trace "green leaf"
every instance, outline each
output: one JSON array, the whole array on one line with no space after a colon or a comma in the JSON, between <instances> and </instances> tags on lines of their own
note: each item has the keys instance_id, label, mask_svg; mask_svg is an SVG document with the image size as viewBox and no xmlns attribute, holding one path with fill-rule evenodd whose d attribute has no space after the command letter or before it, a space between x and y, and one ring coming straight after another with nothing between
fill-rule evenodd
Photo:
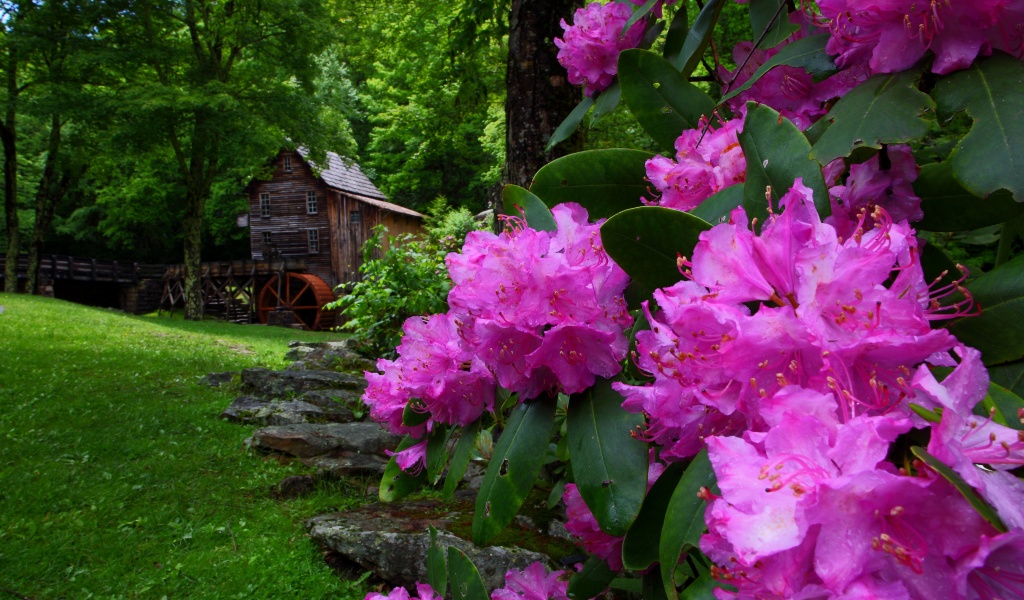
<instances>
[{"instance_id":1,"label":"green leaf","mask_svg":"<svg viewBox=\"0 0 1024 600\"><path fill-rule=\"evenodd\" d=\"M773 48L789 38L795 31L799 30L799 26L789 20L786 0L750 0L749 5L750 18L753 34L753 40L758 41L764 33L763 40L758 44L758 48L766 50Z\"/></svg>"},{"instance_id":2,"label":"green leaf","mask_svg":"<svg viewBox=\"0 0 1024 600\"><path fill-rule=\"evenodd\" d=\"M427 474L425 469L418 474L414 476L402 470L397 463L395 456L391 456L381 480L379 491L379 499L384 502L392 502L400 499L415 491L427 481ZM422 441L406 435L395 450L396 454Z\"/></svg>"},{"instance_id":3,"label":"green leaf","mask_svg":"<svg viewBox=\"0 0 1024 600\"><path fill-rule=\"evenodd\" d=\"M968 283L966 287L982 310L980 315L964 317L952 321L947 327L961 343L980 349L986 366L1010 362L1024 357L1024 321L1021 317L1024 312L1024 255L1021 255Z\"/></svg>"},{"instance_id":4,"label":"green leaf","mask_svg":"<svg viewBox=\"0 0 1024 600\"><path fill-rule=\"evenodd\" d=\"M446 594L448 578L446 556L444 551L437 544L437 529L432 525L428 525L430 542L427 555L427 582L438 595L443 598Z\"/></svg>"},{"instance_id":5,"label":"green leaf","mask_svg":"<svg viewBox=\"0 0 1024 600\"><path fill-rule=\"evenodd\" d=\"M670 599L675 600L677 596L674 574L681 552L687 546L697 547L700 537L705 529L704 516L706 502L697 496L701 488L711 488L715 483L715 476L705 447L698 453L688 467L673 494L668 507L661 535L659 547L660 566L666 593Z\"/></svg>"},{"instance_id":6,"label":"green leaf","mask_svg":"<svg viewBox=\"0 0 1024 600\"><path fill-rule=\"evenodd\" d=\"M705 572L684 589L680 595L680 600L715 600L714 590L719 586L714 578L709 572Z\"/></svg>"},{"instance_id":7,"label":"green leaf","mask_svg":"<svg viewBox=\"0 0 1024 600\"><path fill-rule=\"evenodd\" d=\"M778 66L784 65L803 68L817 80L823 79L839 71L833 60L825 51L825 46L830 38L829 34L821 34L803 38L787 45L754 72L752 76L740 86L732 90L720 99L719 104L722 104L753 86L765 73Z\"/></svg>"},{"instance_id":8,"label":"green leaf","mask_svg":"<svg viewBox=\"0 0 1024 600\"><path fill-rule=\"evenodd\" d=\"M539 231L557 231L557 226L550 210L542 200L526 189L515 185L505 185L502 195L505 214L514 215L523 214L528 225L532 228Z\"/></svg>"},{"instance_id":9,"label":"green leaf","mask_svg":"<svg viewBox=\"0 0 1024 600\"><path fill-rule=\"evenodd\" d=\"M998 414L1003 419L1002 423L1008 427L1019 430L1024 430L1024 422L1022 422L1021 410L1024 409L1024 400L1018 395L1006 388L996 383L990 383L986 401L991 403L996 409Z\"/></svg>"},{"instance_id":10,"label":"green leaf","mask_svg":"<svg viewBox=\"0 0 1024 600\"><path fill-rule=\"evenodd\" d=\"M570 113L556 129L552 134L545 148L546 152L551 150L554 146L571 137L577 130L580 124L595 102L594 97L586 96Z\"/></svg>"},{"instance_id":11,"label":"green leaf","mask_svg":"<svg viewBox=\"0 0 1024 600\"><path fill-rule=\"evenodd\" d=\"M937 458L930 454L923 447L915 446L911 448L912 453L955 486L977 512L1000 532L1006 532L1007 528L1002 522L995 510L976 494L973 488L968 484L951 468Z\"/></svg>"},{"instance_id":12,"label":"green leaf","mask_svg":"<svg viewBox=\"0 0 1024 600\"><path fill-rule=\"evenodd\" d=\"M1020 119L1024 111L1024 63L1005 54L997 53L989 58L979 58L967 69L959 71L940 80L932 92L937 104L940 115L947 117L963 109L974 120L971 130L955 147L949 158L955 176L960 183L975 196L984 197L1000 189L1008 190L1017 202L1024 202L1024 120Z\"/></svg>"},{"instance_id":13,"label":"green leaf","mask_svg":"<svg viewBox=\"0 0 1024 600\"><path fill-rule=\"evenodd\" d=\"M905 71L900 73L876 75L844 95L822 119L830 124L814 145L810 156L824 166L836 158L848 156L857 148L868 147L878 149L884 143L890 144L907 142L926 135L930 122L921 116L924 112L935 107L934 101L916 88L920 73L913 71Z\"/></svg>"},{"instance_id":14,"label":"green leaf","mask_svg":"<svg viewBox=\"0 0 1024 600\"><path fill-rule=\"evenodd\" d=\"M426 456L426 465L429 485L436 484L443 472L449 456L448 449L448 443L452 435L453 429L446 426L437 426L433 431L428 434Z\"/></svg>"},{"instance_id":15,"label":"green leaf","mask_svg":"<svg viewBox=\"0 0 1024 600\"><path fill-rule=\"evenodd\" d=\"M402 425L409 427L414 427L425 422L430 418L430 414L422 400L414 398L409 401L403 410L402 419Z\"/></svg>"},{"instance_id":16,"label":"green leaf","mask_svg":"<svg viewBox=\"0 0 1024 600\"><path fill-rule=\"evenodd\" d=\"M713 225L743 203L744 193L744 184L736 184L718 191L706 199L689 213Z\"/></svg>"},{"instance_id":17,"label":"green leaf","mask_svg":"<svg viewBox=\"0 0 1024 600\"><path fill-rule=\"evenodd\" d=\"M648 445L631 435L643 422L642 415L626 411L622 406L623 397L612 388L610 379L598 379L596 383L584 392L571 395L566 423L566 428L573 471L579 492L603 531L611 535L623 536L638 514L646 492L648 464Z\"/></svg>"},{"instance_id":18,"label":"green leaf","mask_svg":"<svg viewBox=\"0 0 1024 600\"><path fill-rule=\"evenodd\" d=\"M689 82L671 63L654 52L630 48L619 55L618 74L624 100L637 121L654 140L665 150L674 153L674 143L683 130L698 128L702 116L710 117L715 107L714 101L704 92Z\"/></svg>"},{"instance_id":19,"label":"green leaf","mask_svg":"<svg viewBox=\"0 0 1024 600\"><path fill-rule=\"evenodd\" d=\"M623 210L641 205L640 199L647 190L645 162L655 155L647 152L627 149L608 149L578 152L555 160L541 168L535 176L530 191L551 207L564 202L576 202L587 208L591 221L609 217Z\"/></svg>"},{"instance_id":20,"label":"green leaf","mask_svg":"<svg viewBox=\"0 0 1024 600\"><path fill-rule=\"evenodd\" d=\"M636 337L638 332L650 329L650 325L644 312L639 312L635 318L629 336L629 354L626 356L633 356L633 353L637 351L637 346ZM642 380L653 381L653 378L648 374L642 373L638 365L632 360L627 360L625 371L629 377L635 380Z\"/></svg>"},{"instance_id":21,"label":"green leaf","mask_svg":"<svg viewBox=\"0 0 1024 600\"><path fill-rule=\"evenodd\" d=\"M661 207L648 206L626 210L610 218L601 228L602 243L609 256L630 275L633 284L639 286L648 297L654 289L671 286L682 279L677 264L677 255L691 256L700 233L711 228L710 224L688 213Z\"/></svg>"},{"instance_id":22,"label":"green leaf","mask_svg":"<svg viewBox=\"0 0 1024 600\"><path fill-rule=\"evenodd\" d=\"M600 93L595 104L593 112L591 115L590 127L594 127L603 116L611 112L618 106L621 95L621 88L619 83L616 79L610 86Z\"/></svg>"},{"instance_id":23,"label":"green leaf","mask_svg":"<svg viewBox=\"0 0 1024 600\"><path fill-rule=\"evenodd\" d=\"M950 161L939 163L924 164L917 179L913 185L914 193L921 198L921 208L924 214L924 219L914 225L918 230L929 231L969 231L998 224L1024 214L1024 205L1015 202L1009 192L1002 190L993 193L984 199L980 199L961 186L954 178Z\"/></svg>"},{"instance_id":24,"label":"green leaf","mask_svg":"<svg viewBox=\"0 0 1024 600\"><path fill-rule=\"evenodd\" d=\"M449 546L447 551L449 572L451 581L452 595L454 600L489 600L486 589L476 567L468 557L460 550L453 546Z\"/></svg>"},{"instance_id":25,"label":"green leaf","mask_svg":"<svg viewBox=\"0 0 1024 600\"><path fill-rule=\"evenodd\" d=\"M684 77L689 78L699 63L710 41L715 24L727 0L711 0L705 4L687 35L682 48L673 64L675 68L681 72ZM679 9L684 10L685 6Z\"/></svg>"},{"instance_id":26,"label":"green leaf","mask_svg":"<svg viewBox=\"0 0 1024 600\"><path fill-rule=\"evenodd\" d=\"M775 203L790 189L797 178L801 178L804 185L811 189L819 215L823 218L831 213L828 191L819 164L807 158L811 146L797 127L774 110L764 105L748 103L748 111L743 130L738 136L747 164L747 177L744 187L744 206L750 219L757 217L762 224L767 217L766 187L770 185L772 197Z\"/></svg>"},{"instance_id":27,"label":"green leaf","mask_svg":"<svg viewBox=\"0 0 1024 600\"><path fill-rule=\"evenodd\" d=\"M568 598L575 600L587 600L598 597L608 588L615 576L604 560L591 555L584 564L583 569L571 577L567 591Z\"/></svg>"},{"instance_id":28,"label":"green leaf","mask_svg":"<svg viewBox=\"0 0 1024 600\"><path fill-rule=\"evenodd\" d=\"M626 534L623 543L622 557L624 568L632 570L645 570L659 559L659 549L661 534L669 503L676 488L686 469L686 464L677 462L669 465L654 484L646 496L636 519Z\"/></svg>"},{"instance_id":29,"label":"green leaf","mask_svg":"<svg viewBox=\"0 0 1024 600\"><path fill-rule=\"evenodd\" d=\"M642 596L644 600L667 600L662 572L658 569L653 569L642 575Z\"/></svg>"},{"instance_id":30,"label":"green leaf","mask_svg":"<svg viewBox=\"0 0 1024 600\"><path fill-rule=\"evenodd\" d=\"M477 497L472 530L474 544L483 545L496 536L515 516L525 500L544 461L554 422L555 402L539 399L516 406L498 441L493 453Z\"/></svg>"},{"instance_id":31,"label":"green leaf","mask_svg":"<svg viewBox=\"0 0 1024 600\"><path fill-rule=\"evenodd\" d=\"M634 24L648 15L659 0L647 0L644 4L637 9L634 9L630 17L624 25L620 33L620 37L625 36L626 33Z\"/></svg>"},{"instance_id":32,"label":"green leaf","mask_svg":"<svg viewBox=\"0 0 1024 600\"><path fill-rule=\"evenodd\" d=\"M688 17L686 6L684 5L678 8L669 26L665 41L663 48L663 56L675 66L689 30Z\"/></svg>"},{"instance_id":33,"label":"green leaf","mask_svg":"<svg viewBox=\"0 0 1024 600\"><path fill-rule=\"evenodd\" d=\"M455 445L443 489L443 496L446 500L451 498L459 483L467 470L480 426L480 421L478 420L462 428L461 434Z\"/></svg>"},{"instance_id":34,"label":"green leaf","mask_svg":"<svg viewBox=\"0 0 1024 600\"><path fill-rule=\"evenodd\" d=\"M939 423L941 420L941 408L938 408L934 411L928 409L923 406L910 402L909 407L914 413L931 423Z\"/></svg>"}]
</instances>

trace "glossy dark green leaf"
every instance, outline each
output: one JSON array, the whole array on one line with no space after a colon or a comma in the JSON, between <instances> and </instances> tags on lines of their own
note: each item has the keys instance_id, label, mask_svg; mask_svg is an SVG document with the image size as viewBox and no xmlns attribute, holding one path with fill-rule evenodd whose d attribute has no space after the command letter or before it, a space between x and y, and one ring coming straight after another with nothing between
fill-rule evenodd
<instances>
[{"instance_id":1,"label":"glossy dark green leaf","mask_svg":"<svg viewBox=\"0 0 1024 600\"><path fill-rule=\"evenodd\" d=\"M962 343L980 349L985 365L995 365L1013 361L1024 357L1024 321L1021 317L1024 312L1024 254L1006 263L968 283L967 287L974 299L983 308L980 315L960 318L950 323L947 327Z\"/></svg>"},{"instance_id":2,"label":"glossy dark green leaf","mask_svg":"<svg viewBox=\"0 0 1024 600\"><path fill-rule=\"evenodd\" d=\"M621 88L619 83L616 81L600 93L595 103L593 111L591 114L590 125L592 127L596 125L603 116L613 111L618 106L621 95Z\"/></svg>"},{"instance_id":3,"label":"glossy dark green leaf","mask_svg":"<svg viewBox=\"0 0 1024 600\"><path fill-rule=\"evenodd\" d=\"M542 200L549 207L566 202L576 202L587 208L591 221L609 217L620 211L642 205L640 199L647 190L645 162L655 155L648 152L626 149L610 149L578 152L555 160L541 168L535 176L530 191Z\"/></svg>"},{"instance_id":4,"label":"glossy dark green leaf","mask_svg":"<svg viewBox=\"0 0 1024 600\"><path fill-rule=\"evenodd\" d=\"M702 116L711 116L716 104L706 93L692 84L668 61L654 52L630 48L619 55L618 74L624 100L637 121L652 138L665 150L674 153L674 143L683 130L698 128Z\"/></svg>"},{"instance_id":5,"label":"glossy dark green leaf","mask_svg":"<svg viewBox=\"0 0 1024 600\"><path fill-rule=\"evenodd\" d=\"M418 475L412 475L402 470L397 463L393 455L386 466L379 488L379 499L384 502L392 502L400 499L419 489L427 480L426 470L422 469ZM396 453L406 449L422 441L406 435L396 449Z\"/></svg>"},{"instance_id":6,"label":"glossy dark green leaf","mask_svg":"<svg viewBox=\"0 0 1024 600\"><path fill-rule=\"evenodd\" d=\"M540 198L524 188L514 185L506 185L503 190L502 196L505 214L514 215L523 214L527 223L530 227L539 231L555 231L557 226L549 208Z\"/></svg>"},{"instance_id":7,"label":"glossy dark green leaf","mask_svg":"<svg viewBox=\"0 0 1024 600\"><path fill-rule=\"evenodd\" d=\"M431 485L436 484L443 473L449 457L448 443L453 433L453 429L446 426L436 426L434 430L429 433L427 440L426 463L428 482Z\"/></svg>"},{"instance_id":8,"label":"glossy dark green leaf","mask_svg":"<svg viewBox=\"0 0 1024 600\"><path fill-rule=\"evenodd\" d=\"M463 427L459 438L455 445L443 489L443 495L445 499L450 499L467 470L480 426L479 419L468 425Z\"/></svg>"},{"instance_id":9,"label":"glossy dark green leaf","mask_svg":"<svg viewBox=\"0 0 1024 600\"><path fill-rule=\"evenodd\" d=\"M698 65L710 41L714 27L727 0L709 0L701 10L692 27L685 38L682 48L673 64L681 73L684 77L689 78ZM680 10L686 8L681 6Z\"/></svg>"},{"instance_id":10,"label":"glossy dark green leaf","mask_svg":"<svg viewBox=\"0 0 1024 600\"><path fill-rule=\"evenodd\" d=\"M678 8L669 26L665 41L663 48L663 56L675 65L687 36L689 29L688 16L685 4Z\"/></svg>"},{"instance_id":11,"label":"glossy dark green leaf","mask_svg":"<svg viewBox=\"0 0 1024 600\"><path fill-rule=\"evenodd\" d=\"M702 574L688 585L679 595L680 600L715 600L714 590L719 587L710 572L707 572Z\"/></svg>"},{"instance_id":12,"label":"glossy dark green leaf","mask_svg":"<svg viewBox=\"0 0 1024 600\"><path fill-rule=\"evenodd\" d=\"M788 17L788 4L786 0L749 0L749 11L754 41L761 40L758 45L758 49L767 50L773 48L789 38L794 32L798 30L799 26L791 22Z\"/></svg>"},{"instance_id":13,"label":"glossy dark green leaf","mask_svg":"<svg viewBox=\"0 0 1024 600\"><path fill-rule=\"evenodd\" d=\"M451 582L451 592L454 600L489 600L487 591L476 567L468 557L460 550L454 546L448 546L447 553L449 574Z\"/></svg>"},{"instance_id":14,"label":"glossy dark green leaf","mask_svg":"<svg viewBox=\"0 0 1024 600\"><path fill-rule=\"evenodd\" d=\"M446 594L448 581L447 564L445 551L438 546L437 541L437 529L432 525L428 525L429 536L430 540L427 556L427 582L438 595L443 598Z\"/></svg>"},{"instance_id":15,"label":"glossy dark green leaf","mask_svg":"<svg viewBox=\"0 0 1024 600\"><path fill-rule=\"evenodd\" d=\"M969 231L997 224L1024 214L1024 205L1014 201L1010 193L1004 190L992 193L988 198L980 199L969 192L954 179L950 162L923 164L919 175L913 186L915 194L921 198L921 208L924 213L924 219L914 224L916 229L926 231Z\"/></svg>"},{"instance_id":16,"label":"glossy dark green leaf","mask_svg":"<svg viewBox=\"0 0 1024 600\"><path fill-rule=\"evenodd\" d=\"M706 199L689 213L713 225L718 223L720 219L727 217L729 213L743 203L744 193L744 184L735 184L717 192Z\"/></svg>"},{"instance_id":17,"label":"glossy dark green leaf","mask_svg":"<svg viewBox=\"0 0 1024 600\"><path fill-rule=\"evenodd\" d=\"M634 9L630 17L624 25L620 33L620 36L624 36L629 29L637 22L646 17L660 0L648 0L638 8Z\"/></svg>"},{"instance_id":18,"label":"glossy dark green leaf","mask_svg":"<svg viewBox=\"0 0 1024 600\"><path fill-rule=\"evenodd\" d=\"M913 71L905 71L899 73L878 75L869 79L843 96L823 119L830 124L814 145L810 156L824 166L836 158L848 156L857 148L868 147L878 149L884 143L904 143L921 137L928 131L929 121L921 117L923 113L935 107L934 100L916 88L920 73Z\"/></svg>"},{"instance_id":19,"label":"glossy dark green leaf","mask_svg":"<svg viewBox=\"0 0 1024 600\"><path fill-rule=\"evenodd\" d=\"M1018 396L1024 397L1024 361L1017 361L1009 363L988 367L988 371L992 382L997 384Z\"/></svg>"},{"instance_id":20,"label":"glossy dark green leaf","mask_svg":"<svg viewBox=\"0 0 1024 600\"><path fill-rule=\"evenodd\" d=\"M1008 190L1017 202L1024 202L1024 119L1020 119L1024 111L1024 65L1017 59L997 52L991 57L978 59L969 68L952 74L940 80L932 92L941 115L947 116L964 109L973 120L971 130L955 147L949 158L957 180L975 196L984 197L1000 189Z\"/></svg>"},{"instance_id":21,"label":"glossy dark green leaf","mask_svg":"<svg viewBox=\"0 0 1024 600\"><path fill-rule=\"evenodd\" d=\"M705 528L704 515L706 504L698 495L702 487L711 489L716 480L706 449L702 449L693 459L676 488L669 503L661 535L659 547L660 566L667 596L673 600L677 598L676 583L674 579L675 566L678 562L682 550L688 546L696 547Z\"/></svg>"},{"instance_id":22,"label":"glossy dark green leaf","mask_svg":"<svg viewBox=\"0 0 1024 600\"><path fill-rule=\"evenodd\" d=\"M575 600L587 600L598 597L608 588L615 576L604 560L591 555L584 564L583 569L571 577L567 591L568 598Z\"/></svg>"},{"instance_id":23,"label":"glossy dark green leaf","mask_svg":"<svg viewBox=\"0 0 1024 600\"><path fill-rule=\"evenodd\" d=\"M968 484L951 468L919 446L915 446L911 448L912 453L955 486L977 512L999 531L1006 532L1007 528L1002 522L995 510L976 494L973 488Z\"/></svg>"},{"instance_id":24,"label":"glossy dark green leaf","mask_svg":"<svg viewBox=\"0 0 1024 600\"><path fill-rule=\"evenodd\" d=\"M420 399L412 399L407 404L403 410L402 419L402 424L408 427L414 427L427 421L431 417L425 405Z\"/></svg>"},{"instance_id":25,"label":"glossy dark green leaf","mask_svg":"<svg viewBox=\"0 0 1024 600\"><path fill-rule=\"evenodd\" d=\"M497 442L477 497L472 530L474 544L484 545L500 532L517 514L533 484L545 458L554 422L555 402L539 399L516 406Z\"/></svg>"},{"instance_id":26,"label":"glossy dark green leaf","mask_svg":"<svg viewBox=\"0 0 1024 600\"><path fill-rule=\"evenodd\" d=\"M574 468L575 482L582 497L603 531L611 535L623 536L638 514L646 492L648 464L648 445L631 435L643 422L642 415L626 411L622 406L623 397L611 388L611 380L599 379L586 391L571 396L566 424L570 455Z\"/></svg>"},{"instance_id":27,"label":"glossy dark green leaf","mask_svg":"<svg viewBox=\"0 0 1024 600\"><path fill-rule=\"evenodd\" d=\"M676 488L686 469L684 463L673 463L668 466L655 483L645 497L638 516L626 534L623 543L622 557L625 568L632 570L645 570L658 560L661 533L669 503Z\"/></svg>"},{"instance_id":28,"label":"glossy dark green leaf","mask_svg":"<svg viewBox=\"0 0 1024 600\"><path fill-rule=\"evenodd\" d=\"M556 129L551 135L545 148L545 151L550 151L553 147L571 137L577 130L580 124L595 102L594 97L586 96L570 113Z\"/></svg>"},{"instance_id":29,"label":"glossy dark green leaf","mask_svg":"<svg viewBox=\"0 0 1024 600\"><path fill-rule=\"evenodd\" d=\"M647 297L657 288L668 287L682 279L677 264L677 255L691 256L700 233L711 228L710 224L688 213L660 207L647 206L624 211L609 219L601 228L602 243L609 256L632 277L631 285L637 285Z\"/></svg>"},{"instance_id":30,"label":"glossy dark green leaf","mask_svg":"<svg viewBox=\"0 0 1024 600\"><path fill-rule=\"evenodd\" d=\"M783 65L802 68L809 72L817 80L823 79L839 71L833 60L824 49L830 37L827 33L803 38L785 46L760 67L753 74L746 82L725 94L720 100L721 104L752 87L764 74L776 67Z\"/></svg>"},{"instance_id":31,"label":"glossy dark green leaf","mask_svg":"<svg viewBox=\"0 0 1024 600\"><path fill-rule=\"evenodd\" d=\"M1006 388L996 383L990 383L986 401L991 403L995 408L1002 421L1001 424L1014 429L1020 430L1024 430L1024 422L1022 422L1021 410L1024 409L1024 400L1018 395Z\"/></svg>"},{"instance_id":32,"label":"glossy dark green leaf","mask_svg":"<svg viewBox=\"0 0 1024 600\"><path fill-rule=\"evenodd\" d=\"M747 177L744 187L744 205L749 218L757 218L762 224L767 217L766 187L770 186L776 210L778 199L790 189L797 178L801 178L803 184L812 190L815 205L822 219L831 213L828 191L819 164L807 158L811 146L797 127L789 120L781 117L778 112L764 105L748 104L748 111L743 130L738 137L747 162Z\"/></svg>"}]
</instances>

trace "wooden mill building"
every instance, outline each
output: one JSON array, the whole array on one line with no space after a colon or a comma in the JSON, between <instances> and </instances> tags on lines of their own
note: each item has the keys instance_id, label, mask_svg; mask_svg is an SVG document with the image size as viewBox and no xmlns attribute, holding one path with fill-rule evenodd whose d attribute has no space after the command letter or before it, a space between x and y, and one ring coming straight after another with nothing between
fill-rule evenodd
<instances>
[{"instance_id":1,"label":"wooden mill building","mask_svg":"<svg viewBox=\"0 0 1024 600\"><path fill-rule=\"evenodd\" d=\"M420 234L424 215L413 210L391 203L361 171L355 163L346 164L337 154L328 153L328 165L310 164L303 149L281 151L272 163L272 177L268 180L255 180L247 187L252 260L302 259L306 266L305 272L319 277L331 287L358 279L363 245L377 225L385 225L392 236L408 233Z\"/></svg>"}]
</instances>

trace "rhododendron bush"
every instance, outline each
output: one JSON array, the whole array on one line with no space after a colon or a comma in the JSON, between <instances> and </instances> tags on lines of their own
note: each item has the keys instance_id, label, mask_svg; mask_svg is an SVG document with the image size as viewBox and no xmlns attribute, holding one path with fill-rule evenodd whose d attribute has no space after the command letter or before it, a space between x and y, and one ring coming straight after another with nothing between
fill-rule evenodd
<instances>
[{"instance_id":1,"label":"rhododendron bush","mask_svg":"<svg viewBox=\"0 0 1024 600\"><path fill-rule=\"evenodd\" d=\"M754 39L737 44L728 65L717 62L726 49L712 45L724 0L707 0L690 27L684 6L638 1L588 4L554 42L570 81L582 87L582 103L551 138L554 145L577 129L592 106L605 113L620 102L664 151L657 155L626 149L577 152L538 171L531 188L505 188L506 227L501 234L474 232L446 262L453 283L447 313L408 319L396 360L380 360L364 398L376 420L405 438L384 475L380 498L395 501L426 482L451 495L477 450L490 460L476 504L472 541L485 545L514 519L543 468L560 480L549 493L552 504L565 501L568 530L591 557L571 570L549 572L542 564L511 572L492 598L588 598L637 577L646 596L661 598L1024 598L1024 258L1014 255L1024 216L1024 1L821 0L817 2L748 1ZM459 599L487 597L473 565L457 550L431 547L422 599L451 592ZM995 226L1001 233L993 269L971 273L927 241L941 234Z\"/></svg>"}]
</instances>

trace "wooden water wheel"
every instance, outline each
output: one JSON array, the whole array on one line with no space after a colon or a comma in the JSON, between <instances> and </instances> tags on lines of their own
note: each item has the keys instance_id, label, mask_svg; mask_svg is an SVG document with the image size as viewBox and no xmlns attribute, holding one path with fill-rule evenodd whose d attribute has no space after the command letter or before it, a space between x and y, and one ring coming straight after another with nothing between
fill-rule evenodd
<instances>
[{"instance_id":1,"label":"wooden water wheel","mask_svg":"<svg viewBox=\"0 0 1024 600\"><path fill-rule=\"evenodd\" d=\"M335 299L329 286L320 278L311 274L288 272L282 277L275 274L263 287L258 296L258 316L261 324L267 324L272 312L279 310L290 311L297 321L310 330L328 329L333 325L334 315L333 311L325 311L322 307Z\"/></svg>"}]
</instances>

